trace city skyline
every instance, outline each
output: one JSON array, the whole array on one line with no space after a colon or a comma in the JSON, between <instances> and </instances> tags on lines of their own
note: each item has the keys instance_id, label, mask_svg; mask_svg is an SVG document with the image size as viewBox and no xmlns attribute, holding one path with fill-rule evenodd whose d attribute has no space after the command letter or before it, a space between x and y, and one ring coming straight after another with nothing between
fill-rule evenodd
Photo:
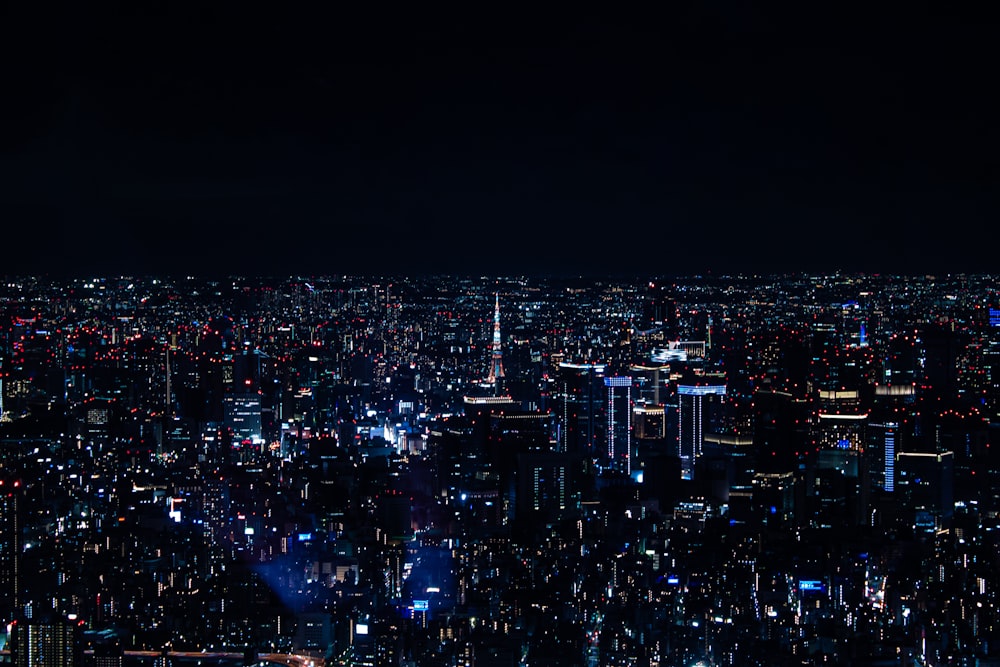
<instances>
[{"instance_id":1,"label":"city skyline","mask_svg":"<svg viewBox=\"0 0 1000 667\"><path fill-rule=\"evenodd\" d=\"M1000 423L1000 297L993 275L898 277L838 273L648 280L422 277L5 279L0 285L0 663L29 667L238 667L582 665L953 665L997 663L1000 467L993 441Z\"/></svg>"},{"instance_id":2,"label":"city skyline","mask_svg":"<svg viewBox=\"0 0 1000 667\"><path fill-rule=\"evenodd\" d=\"M378 16L366 10L261 9L220 6L210 10L73 8L51 17L28 7L7 8L5 139L1 160L6 274L70 275L483 274L684 274L842 270L923 274L991 271L994 261L988 233L997 213L995 103L987 85L994 24L990 18L953 10L868 8L864 14L814 8L676 7L663 14L480 15L422 10Z\"/></svg>"}]
</instances>

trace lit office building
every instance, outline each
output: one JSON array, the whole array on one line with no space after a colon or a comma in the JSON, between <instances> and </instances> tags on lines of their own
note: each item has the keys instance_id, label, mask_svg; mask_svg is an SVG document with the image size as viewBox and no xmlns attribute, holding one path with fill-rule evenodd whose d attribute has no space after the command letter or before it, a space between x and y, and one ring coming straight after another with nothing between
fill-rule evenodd
<instances>
[{"instance_id":1,"label":"lit office building","mask_svg":"<svg viewBox=\"0 0 1000 667\"><path fill-rule=\"evenodd\" d=\"M719 415L722 397L726 394L726 384L708 384L706 385L679 385L677 390L678 398L679 451L681 459L682 479L692 479L696 459L701 455L705 433L709 431L713 422Z\"/></svg>"},{"instance_id":2,"label":"lit office building","mask_svg":"<svg viewBox=\"0 0 1000 667\"><path fill-rule=\"evenodd\" d=\"M631 396L632 378L628 376L613 376L604 378L604 383L607 390L607 455L611 466L627 474L631 474L632 456L632 443Z\"/></svg>"}]
</instances>

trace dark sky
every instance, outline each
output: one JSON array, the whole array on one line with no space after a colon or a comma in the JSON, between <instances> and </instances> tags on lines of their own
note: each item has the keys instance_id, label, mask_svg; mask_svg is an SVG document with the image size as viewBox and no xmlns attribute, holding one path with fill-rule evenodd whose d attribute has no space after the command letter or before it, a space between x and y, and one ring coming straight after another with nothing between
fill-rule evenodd
<instances>
[{"instance_id":1,"label":"dark sky","mask_svg":"<svg viewBox=\"0 0 1000 667\"><path fill-rule=\"evenodd\" d=\"M753 8L747 3L668 3L656 13L508 13L504 5L476 5L465 14L385 5L366 10L296 9L293 3L201 3L203 7L151 2L54 9L35 2L2 9L1 274L89 275L94 274L583 273L674 274L833 270L918 273L995 271L998 184L997 21L988 16L916 4L897 14L885 9L850 11L830 2Z\"/></svg>"}]
</instances>

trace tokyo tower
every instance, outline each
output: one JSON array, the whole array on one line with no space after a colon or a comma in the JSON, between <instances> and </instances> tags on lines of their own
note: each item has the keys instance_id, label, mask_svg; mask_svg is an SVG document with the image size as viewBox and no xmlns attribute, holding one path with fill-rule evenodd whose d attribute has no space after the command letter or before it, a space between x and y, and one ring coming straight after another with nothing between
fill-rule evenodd
<instances>
[{"instance_id":1,"label":"tokyo tower","mask_svg":"<svg viewBox=\"0 0 1000 667\"><path fill-rule=\"evenodd\" d=\"M497 292L496 297L494 316L493 335L492 351L488 382L494 384L496 392L500 392L499 382L504 376L502 357L500 323L499 297Z\"/></svg>"}]
</instances>

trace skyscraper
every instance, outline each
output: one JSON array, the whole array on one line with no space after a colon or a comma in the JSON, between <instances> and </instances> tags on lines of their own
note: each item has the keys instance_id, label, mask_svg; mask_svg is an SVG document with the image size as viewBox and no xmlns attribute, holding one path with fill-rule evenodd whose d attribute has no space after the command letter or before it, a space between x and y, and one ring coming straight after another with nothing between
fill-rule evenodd
<instances>
[{"instance_id":1,"label":"skyscraper","mask_svg":"<svg viewBox=\"0 0 1000 667\"><path fill-rule=\"evenodd\" d=\"M895 479L895 490L903 499L902 505L907 511L906 519L912 519L914 529L920 529L931 532L947 524L952 517L954 510L954 454L951 450L940 452L900 452L896 454Z\"/></svg>"},{"instance_id":2,"label":"skyscraper","mask_svg":"<svg viewBox=\"0 0 1000 667\"><path fill-rule=\"evenodd\" d=\"M542 524L560 519L570 507L574 484L572 477L573 468L571 456L561 453L531 451L519 454L517 458L517 475L518 483L516 509L520 525L527 526L537 529Z\"/></svg>"},{"instance_id":3,"label":"skyscraper","mask_svg":"<svg viewBox=\"0 0 1000 667\"><path fill-rule=\"evenodd\" d=\"M631 396L632 380L631 376L612 376L603 378L607 392L607 456L611 467L627 474L631 474L632 454L632 421L631 417L632 403Z\"/></svg>"},{"instance_id":4,"label":"skyscraper","mask_svg":"<svg viewBox=\"0 0 1000 667\"><path fill-rule=\"evenodd\" d=\"M9 621L21 612L20 606L21 600L20 560L22 547L21 532L22 528L20 499L22 487L18 481L0 480L0 620Z\"/></svg>"},{"instance_id":5,"label":"skyscraper","mask_svg":"<svg viewBox=\"0 0 1000 667\"><path fill-rule=\"evenodd\" d=\"M560 451L592 457L599 456L604 450L605 439L604 426L601 419L603 378L605 366L601 364L561 362L557 368L557 404L558 438Z\"/></svg>"},{"instance_id":6,"label":"skyscraper","mask_svg":"<svg viewBox=\"0 0 1000 667\"><path fill-rule=\"evenodd\" d=\"M868 443L864 450L866 462L873 486L887 493L894 493L896 476L895 472L896 456L898 450L899 422L884 421L867 425Z\"/></svg>"},{"instance_id":7,"label":"skyscraper","mask_svg":"<svg viewBox=\"0 0 1000 667\"><path fill-rule=\"evenodd\" d=\"M679 385L677 390L678 398L679 454L681 458L682 478L692 480L696 457L701 456L704 435L710 426L713 416L718 410L722 396L726 393L726 384L705 384L703 385Z\"/></svg>"},{"instance_id":8,"label":"skyscraper","mask_svg":"<svg viewBox=\"0 0 1000 667\"><path fill-rule=\"evenodd\" d=\"M261 400L260 395L255 392L235 392L226 395L224 399L225 426L233 431L234 442L258 445L262 442L262 423Z\"/></svg>"},{"instance_id":9,"label":"skyscraper","mask_svg":"<svg viewBox=\"0 0 1000 667\"><path fill-rule=\"evenodd\" d=\"M78 635L78 626L62 619L34 620L18 619L12 626L12 637L11 662L16 667L74 667L82 664L82 653Z\"/></svg>"}]
</instances>

